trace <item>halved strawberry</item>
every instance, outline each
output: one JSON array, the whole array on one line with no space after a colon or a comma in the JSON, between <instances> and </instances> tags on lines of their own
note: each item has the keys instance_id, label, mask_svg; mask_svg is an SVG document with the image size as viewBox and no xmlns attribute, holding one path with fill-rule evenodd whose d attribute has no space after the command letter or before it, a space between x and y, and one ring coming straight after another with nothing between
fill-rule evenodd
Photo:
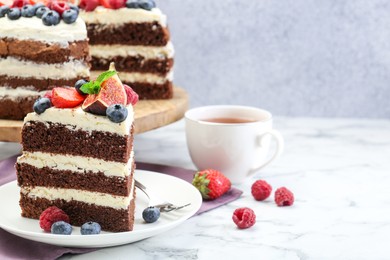
<instances>
[{"instance_id":1,"label":"halved strawberry","mask_svg":"<svg viewBox=\"0 0 390 260\"><path fill-rule=\"evenodd\" d=\"M133 106L138 102L139 98L138 94L129 86L125 84L122 85L124 86L126 93L127 97L127 101L126 105L132 104Z\"/></svg>"},{"instance_id":2,"label":"halved strawberry","mask_svg":"<svg viewBox=\"0 0 390 260\"><path fill-rule=\"evenodd\" d=\"M47 98L51 100L52 100L53 95L53 91L51 90L50 90L46 92L43 97Z\"/></svg>"},{"instance_id":3,"label":"halved strawberry","mask_svg":"<svg viewBox=\"0 0 390 260\"><path fill-rule=\"evenodd\" d=\"M53 105L57 108L71 108L75 107L79 105L84 101L85 97L85 96L79 94L75 88L69 88L57 87L52 90L52 96L51 101Z\"/></svg>"}]
</instances>

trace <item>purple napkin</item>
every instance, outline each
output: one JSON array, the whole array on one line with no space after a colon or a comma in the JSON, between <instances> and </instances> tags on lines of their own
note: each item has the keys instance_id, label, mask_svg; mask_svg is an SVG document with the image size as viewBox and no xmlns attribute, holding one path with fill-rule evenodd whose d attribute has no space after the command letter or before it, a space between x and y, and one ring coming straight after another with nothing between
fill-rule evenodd
<instances>
[{"instance_id":1,"label":"purple napkin","mask_svg":"<svg viewBox=\"0 0 390 260\"><path fill-rule=\"evenodd\" d=\"M42 243L28 240L11 234L0 228L0 259L55 259L66 254L80 254L94 251L98 249L73 248L66 248ZM188 182L191 182L195 171L176 167L161 165L137 162L137 169L153 171L171 175L182 179ZM231 190L218 199L211 201L204 201L201 207L196 214L196 215L218 207L239 198L242 193L243 192L233 187ZM2 161L0 161L0 186L16 179L14 164L18 155L16 155Z\"/></svg>"}]
</instances>

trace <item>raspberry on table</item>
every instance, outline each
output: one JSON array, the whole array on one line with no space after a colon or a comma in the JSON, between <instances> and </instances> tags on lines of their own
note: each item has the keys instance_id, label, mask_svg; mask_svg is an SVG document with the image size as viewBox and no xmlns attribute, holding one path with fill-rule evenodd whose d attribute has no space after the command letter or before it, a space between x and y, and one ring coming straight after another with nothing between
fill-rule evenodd
<instances>
[{"instance_id":1,"label":"raspberry on table","mask_svg":"<svg viewBox=\"0 0 390 260\"><path fill-rule=\"evenodd\" d=\"M251 192L253 196L256 200L260 201L264 200L269 197L272 191L272 187L266 181L262 180L258 180L253 183L251 188Z\"/></svg>"},{"instance_id":2,"label":"raspberry on table","mask_svg":"<svg viewBox=\"0 0 390 260\"><path fill-rule=\"evenodd\" d=\"M241 229L245 229L250 227L254 225L256 221L256 216L253 210L249 208L245 207L241 208L239 208L234 211L232 218L237 227Z\"/></svg>"},{"instance_id":3,"label":"raspberry on table","mask_svg":"<svg viewBox=\"0 0 390 260\"><path fill-rule=\"evenodd\" d=\"M64 211L54 206L51 206L42 212L40 216L39 221L40 226L43 230L47 232L51 232L51 228L53 223L60 221L65 221L63 222L69 223L70 222L69 217Z\"/></svg>"},{"instance_id":4,"label":"raspberry on table","mask_svg":"<svg viewBox=\"0 0 390 260\"><path fill-rule=\"evenodd\" d=\"M278 206L291 206L294 202L294 196L292 192L286 188L284 187L280 187L282 188L278 188L275 192L275 201Z\"/></svg>"}]
</instances>

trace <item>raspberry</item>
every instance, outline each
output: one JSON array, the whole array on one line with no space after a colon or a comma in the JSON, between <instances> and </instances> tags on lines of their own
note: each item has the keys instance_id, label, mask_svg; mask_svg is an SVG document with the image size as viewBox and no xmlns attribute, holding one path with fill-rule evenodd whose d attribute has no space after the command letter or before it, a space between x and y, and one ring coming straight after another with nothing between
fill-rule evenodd
<instances>
[{"instance_id":1,"label":"raspberry","mask_svg":"<svg viewBox=\"0 0 390 260\"><path fill-rule=\"evenodd\" d=\"M243 229L248 228L254 225L256 221L256 216L253 210L249 208L245 207L241 208L239 208L234 211L232 219L237 226L238 228Z\"/></svg>"},{"instance_id":2,"label":"raspberry","mask_svg":"<svg viewBox=\"0 0 390 260\"><path fill-rule=\"evenodd\" d=\"M51 231L51 227L53 223L60 221L65 221L63 222L69 223L69 217L65 212L58 208L54 206L52 206L43 211L40 216L39 221L40 226L44 231L49 232Z\"/></svg>"},{"instance_id":3,"label":"raspberry","mask_svg":"<svg viewBox=\"0 0 390 260\"><path fill-rule=\"evenodd\" d=\"M271 185L269 185L266 181L262 180L257 180L257 181L253 183L251 188L251 192L253 196L256 200L260 201L264 200L270 196L272 189Z\"/></svg>"},{"instance_id":4,"label":"raspberry","mask_svg":"<svg viewBox=\"0 0 390 260\"><path fill-rule=\"evenodd\" d=\"M278 188L275 192L275 201L278 206L290 206L293 204L294 200L294 196L292 192L286 188L284 187L280 187L282 188Z\"/></svg>"}]
</instances>

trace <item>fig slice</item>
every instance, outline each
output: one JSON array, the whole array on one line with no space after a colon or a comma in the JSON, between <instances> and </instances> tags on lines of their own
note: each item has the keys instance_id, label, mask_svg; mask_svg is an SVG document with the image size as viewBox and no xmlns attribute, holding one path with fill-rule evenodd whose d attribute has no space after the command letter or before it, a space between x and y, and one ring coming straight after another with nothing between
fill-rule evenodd
<instances>
[{"instance_id":1,"label":"fig slice","mask_svg":"<svg viewBox=\"0 0 390 260\"><path fill-rule=\"evenodd\" d=\"M82 109L87 112L98 115L106 115L106 111L109 106L115 104L121 104L126 106L127 101L127 97L125 89L122 83L117 74L105 80L101 84L100 91L96 94L91 94L87 96L82 105ZM111 71L115 71L114 63L111 62L109 70Z\"/></svg>"}]
</instances>

